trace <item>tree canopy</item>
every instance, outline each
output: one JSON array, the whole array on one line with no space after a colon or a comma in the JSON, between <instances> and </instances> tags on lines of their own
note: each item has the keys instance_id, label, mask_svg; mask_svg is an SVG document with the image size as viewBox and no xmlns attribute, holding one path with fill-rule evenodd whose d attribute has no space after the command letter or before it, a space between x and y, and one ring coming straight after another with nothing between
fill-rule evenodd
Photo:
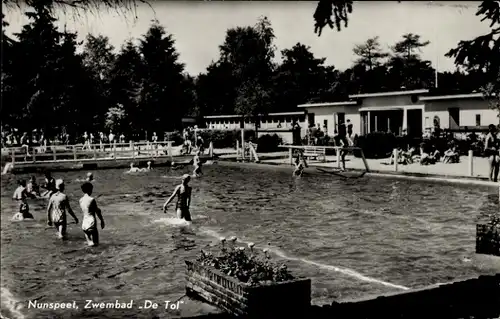
<instances>
[{"instance_id":1,"label":"tree canopy","mask_svg":"<svg viewBox=\"0 0 500 319\"><path fill-rule=\"evenodd\" d=\"M219 46L219 55L204 72L196 76L188 75L176 49L175 35L171 34L157 21L152 21L148 30L138 39L128 39L118 48L113 47L105 34L88 34L82 44L76 41L78 35L56 27L53 9L55 5L73 5L72 1L33 1L28 3L33 7L25 13L29 21L18 34L6 36L5 31L9 26L3 14L3 33L2 102L3 123L22 130L41 129L53 134L63 131L76 135L86 131L127 131L137 136L149 132L172 131L180 126L182 117L221 114L236 114L253 119L259 114L297 110L296 105L310 102L345 101L349 94L424 88L432 89L435 85L435 69L420 54L430 42L416 34L404 34L385 51L376 36L352 47L356 59L350 68L342 71L327 63L325 58L315 56L309 47L300 43L280 50L281 60L276 60L275 34L270 20L266 17L259 18L254 25L233 27L227 30L223 41ZM469 92L482 89L488 97L496 97L492 106L498 108L500 51L498 42L500 9L497 1L484 1L479 8L478 15L490 23L491 32L476 39L462 41L447 54L454 59L460 70L438 74L440 90L457 90ZM328 8L329 2L333 13L346 20L353 8L350 2L320 1L317 8ZM333 26L339 29L347 26L330 17ZM82 1L81 5L91 5L92 1ZM326 16L325 26L330 24Z\"/></svg>"}]
</instances>

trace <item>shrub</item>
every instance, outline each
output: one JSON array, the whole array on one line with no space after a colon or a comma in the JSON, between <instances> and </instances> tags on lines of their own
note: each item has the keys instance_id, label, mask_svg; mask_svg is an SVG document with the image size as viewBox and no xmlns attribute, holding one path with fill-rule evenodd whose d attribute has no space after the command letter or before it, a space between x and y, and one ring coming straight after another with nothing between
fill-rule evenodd
<instances>
[{"instance_id":1,"label":"shrub","mask_svg":"<svg viewBox=\"0 0 500 319\"><path fill-rule=\"evenodd\" d=\"M282 145L283 141L281 137L276 134L270 135L271 134L267 134L259 137L257 143L257 149L259 153L274 152L275 152L280 150L279 145Z\"/></svg>"},{"instance_id":2,"label":"shrub","mask_svg":"<svg viewBox=\"0 0 500 319\"><path fill-rule=\"evenodd\" d=\"M237 139L241 144L241 130L203 130L197 133L203 137L203 139L207 145L206 144L206 148L211 141L214 148L235 148ZM245 130L244 132L245 140L255 137L255 130Z\"/></svg>"},{"instance_id":3,"label":"shrub","mask_svg":"<svg viewBox=\"0 0 500 319\"><path fill-rule=\"evenodd\" d=\"M250 252L248 253L244 247L237 247L233 244L226 245L224 238L221 238L221 249L217 256L209 252L201 251L201 255L197 259L202 265L212 267L220 271L229 276L236 278L242 282L254 285L261 283L276 282L281 282L294 279L284 264L275 264L270 262L270 257L266 250L263 254L258 255L253 248L253 244L249 244ZM233 243L237 240L234 238Z\"/></svg>"},{"instance_id":4,"label":"shrub","mask_svg":"<svg viewBox=\"0 0 500 319\"><path fill-rule=\"evenodd\" d=\"M397 145L398 141L395 135L391 133L379 132L373 132L358 138L355 145L361 148L366 158L376 159L379 158L386 158L390 156L393 150ZM358 151L353 153L356 157L360 157L361 153Z\"/></svg>"}]
</instances>

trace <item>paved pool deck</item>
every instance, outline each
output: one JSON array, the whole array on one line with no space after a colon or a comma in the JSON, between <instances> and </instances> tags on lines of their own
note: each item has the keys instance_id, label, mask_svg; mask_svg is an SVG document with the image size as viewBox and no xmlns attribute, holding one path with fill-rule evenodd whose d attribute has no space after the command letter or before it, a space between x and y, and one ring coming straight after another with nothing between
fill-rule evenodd
<instances>
[{"instance_id":1,"label":"paved pool deck","mask_svg":"<svg viewBox=\"0 0 500 319\"><path fill-rule=\"evenodd\" d=\"M390 158L382 159L367 159L370 174L379 175L390 175L395 177L437 180L451 180L455 182L460 182L468 184L477 184L493 186L500 186L500 183L489 182L489 167L488 158L474 157L472 175L469 174L469 160L467 156L462 156L459 163L450 163L446 164L441 162L431 165L422 165L415 163L408 165L403 165L399 164L396 171L394 165L390 165ZM275 152L258 154L261 163L272 165L291 165L290 162L288 152ZM312 168L322 168L326 170L332 170L338 167L335 154L334 156L326 156L325 161L309 160L308 165ZM365 166L362 159L351 156L346 156L346 167L347 171L365 171ZM230 154L218 157L222 160L236 160L236 154Z\"/></svg>"}]
</instances>

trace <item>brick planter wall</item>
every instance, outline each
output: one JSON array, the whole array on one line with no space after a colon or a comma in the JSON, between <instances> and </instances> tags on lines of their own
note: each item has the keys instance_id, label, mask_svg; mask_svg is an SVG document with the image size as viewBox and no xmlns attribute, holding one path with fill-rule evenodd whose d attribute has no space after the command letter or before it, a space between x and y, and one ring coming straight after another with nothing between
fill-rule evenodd
<instances>
[{"instance_id":1,"label":"brick planter wall","mask_svg":"<svg viewBox=\"0 0 500 319\"><path fill-rule=\"evenodd\" d=\"M481 254L487 254L496 256L500 256L500 225L484 224L476 224L476 253Z\"/></svg>"},{"instance_id":2,"label":"brick planter wall","mask_svg":"<svg viewBox=\"0 0 500 319\"><path fill-rule=\"evenodd\" d=\"M186 273L187 280L186 289L186 294L190 297L200 299L213 305L234 315L256 318L267 318L286 317L295 315L304 316L310 310L311 294L311 283L310 279L302 279L265 285L252 286L241 282L235 278L226 275L217 270L210 267L203 266L196 262L192 261L186 261L187 268Z\"/></svg>"}]
</instances>

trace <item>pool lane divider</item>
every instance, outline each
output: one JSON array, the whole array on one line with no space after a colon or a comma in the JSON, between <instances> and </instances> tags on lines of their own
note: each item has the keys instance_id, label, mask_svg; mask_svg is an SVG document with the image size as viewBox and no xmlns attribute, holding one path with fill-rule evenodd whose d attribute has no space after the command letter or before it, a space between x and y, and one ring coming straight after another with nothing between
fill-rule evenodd
<instances>
[{"instance_id":1,"label":"pool lane divider","mask_svg":"<svg viewBox=\"0 0 500 319\"><path fill-rule=\"evenodd\" d=\"M374 283L388 287L401 290L409 290L410 288L400 285L395 284L374 278L366 276L352 269L334 266L320 263L303 258L293 257L289 256L280 250L279 249L268 246L267 249L272 252L276 255L283 259L291 261L296 261L300 262L321 268L326 270L338 272L361 281ZM204 234L217 239L225 237L216 231L202 227L198 229ZM238 238L236 242L248 245L250 242L245 241Z\"/></svg>"}]
</instances>

